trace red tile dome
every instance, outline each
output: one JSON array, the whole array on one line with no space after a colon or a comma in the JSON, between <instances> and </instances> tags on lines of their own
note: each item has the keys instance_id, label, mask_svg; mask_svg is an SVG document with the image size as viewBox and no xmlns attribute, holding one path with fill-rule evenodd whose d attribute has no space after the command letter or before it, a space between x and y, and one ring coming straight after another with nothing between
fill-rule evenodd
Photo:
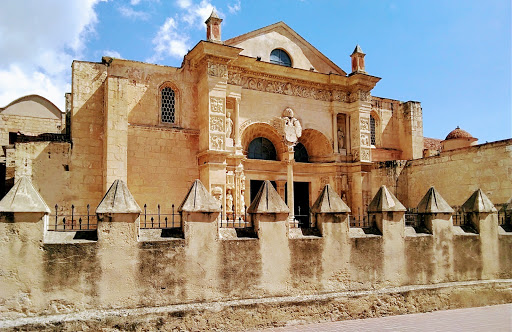
<instances>
[{"instance_id":1,"label":"red tile dome","mask_svg":"<svg viewBox=\"0 0 512 332\"><path fill-rule=\"evenodd\" d=\"M456 129L452 130L446 137L445 140L457 139L462 138L473 138L473 136L469 133L467 131L460 129L457 125Z\"/></svg>"}]
</instances>

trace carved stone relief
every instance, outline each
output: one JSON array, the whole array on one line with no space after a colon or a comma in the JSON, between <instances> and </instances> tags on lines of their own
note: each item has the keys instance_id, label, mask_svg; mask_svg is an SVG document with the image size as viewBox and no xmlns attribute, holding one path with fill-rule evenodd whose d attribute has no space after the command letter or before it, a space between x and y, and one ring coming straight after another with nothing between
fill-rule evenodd
<instances>
[{"instance_id":1,"label":"carved stone relief","mask_svg":"<svg viewBox=\"0 0 512 332\"><path fill-rule=\"evenodd\" d=\"M352 151L352 155L355 161L358 161L359 159L359 149L353 149Z\"/></svg>"},{"instance_id":2,"label":"carved stone relief","mask_svg":"<svg viewBox=\"0 0 512 332\"><path fill-rule=\"evenodd\" d=\"M225 100L224 98L214 97L210 97L210 108L211 112L216 113L225 114L225 109L224 104Z\"/></svg>"},{"instance_id":3,"label":"carved stone relief","mask_svg":"<svg viewBox=\"0 0 512 332\"><path fill-rule=\"evenodd\" d=\"M360 127L361 131L370 131L370 127L369 120L368 118L361 118L360 121Z\"/></svg>"},{"instance_id":4,"label":"carved stone relief","mask_svg":"<svg viewBox=\"0 0 512 332\"><path fill-rule=\"evenodd\" d=\"M298 138L300 138L302 134L302 128L299 120L294 117L294 114L292 109L288 107L283 111L283 115L281 118L281 132L287 144L293 146L298 142Z\"/></svg>"},{"instance_id":5,"label":"carved stone relief","mask_svg":"<svg viewBox=\"0 0 512 332\"><path fill-rule=\"evenodd\" d=\"M370 161L370 150L368 149L361 149L361 153L360 158L361 161Z\"/></svg>"},{"instance_id":6,"label":"carved stone relief","mask_svg":"<svg viewBox=\"0 0 512 332\"><path fill-rule=\"evenodd\" d=\"M225 131L224 124L224 118L223 116L213 115L213 113L210 117L210 131L215 132L223 132Z\"/></svg>"},{"instance_id":7,"label":"carved stone relief","mask_svg":"<svg viewBox=\"0 0 512 332\"><path fill-rule=\"evenodd\" d=\"M361 133L361 146L370 146L370 138L368 134L366 133Z\"/></svg>"},{"instance_id":8,"label":"carved stone relief","mask_svg":"<svg viewBox=\"0 0 512 332\"><path fill-rule=\"evenodd\" d=\"M212 188L211 193L214 198L221 204L222 200L222 194L223 190L221 186L219 185L212 185Z\"/></svg>"},{"instance_id":9,"label":"carved stone relief","mask_svg":"<svg viewBox=\"0 0 512 332\"><path fill-rule=\"evenodd\" d=\"M228 65L211 62L209 60L208 65L208 75L213 77L228 78L228 73L227 66Z\"/></svg>"},{"instance_id":10,"label":"carved stone relief","mask_svg":"<svg viewBox=\"0 0 512 332\"><path fill-rule=\"evenodd\" d=\"M223 133L221 134L211 134L210 141L212 150L224 150L224 146L225 134Z\"/></svg>"}]
</instances>

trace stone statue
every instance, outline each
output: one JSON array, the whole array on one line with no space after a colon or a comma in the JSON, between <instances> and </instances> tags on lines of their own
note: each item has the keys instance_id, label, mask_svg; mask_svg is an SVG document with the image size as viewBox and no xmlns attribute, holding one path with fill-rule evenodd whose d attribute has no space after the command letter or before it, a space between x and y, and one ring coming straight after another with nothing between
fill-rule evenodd
<instances>
[{"instance_id":1,"label":"stone statue","mask_svg":"<svg viewBox=\"0 0 512 332\"><path fill-rule=\"evenodd\" d=\"M285 139L287 143L293 145L297 143L298 139L302 134L302 128L299 120L294 117L293 109L289 108L286 108L283 113L281 120L282 125L282 129Z\"/></svg>"},{"instance_id":2,"label":"stone statue","mask_svg":"<svg viewBox=\"0 0 512 332\"><path fill-rule=\"evenodd\" d=\"M231 114L228 110L226 117L226 136L227 138L231 138L233 127L233 122L231 118Z\"/></svg>"},{"instance_id":3,"label":"stone statue","mask_svg":"<svg viewBox=\"0 0 512 332\"><path fill-rule=\"evenodd\" d=\"M241 190L240 197L239 212L240 216L241 215L246 211L244 211L245 207L245 203L244 190Z\"/></svg>"},{"instance_id":4,"label":"stone statue","mask_svg":"<svg viewBox=\"0 0 512 332\"><path fill-rule=\"evenodd\" d=\"M226 211L229 212L233 212L233 197L231 193L231 189L229 189L227 190L226 199Z\"/></svg>"},{"instance_id":5,"label":"stone statue","mask_svg":"<svg viewBox=\"0 0 512 332\"><path fill-rule=\"evenodd\" d=\"M338 148L340 152L343 148L344 150L344 138L345 136L343 130L340 128L339 127L337 134L338 144Z\"/></svg>"},{"instance_id":6,"label":"stone statue","mask_svg":"<svg viewBox=\"0 0 512 332\"><path fill-rule=\"evenodd\" d=\"M213 197L220 203L221 203L222 189L223 188L218 187L214 187L211 191Z\"/></svg>"}]
</instances>

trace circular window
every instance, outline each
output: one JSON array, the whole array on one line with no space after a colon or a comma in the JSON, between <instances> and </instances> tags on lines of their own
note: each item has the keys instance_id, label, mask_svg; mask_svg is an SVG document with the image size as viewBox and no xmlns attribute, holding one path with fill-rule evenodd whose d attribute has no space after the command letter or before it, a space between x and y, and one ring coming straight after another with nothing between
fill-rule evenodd
<instances>
[{"instance_id":1,"label":"circular window","mask_svg":"<svg viewBox=\"0 0 512 332\"><path fill-rule=\"evenodd\" d=\"M270 57L270 62L274 64L282 65L284 66L291 67L291 60L289 56L284 50L279 49L275 49L271 52Z\"/></svg>"}]
</instances>

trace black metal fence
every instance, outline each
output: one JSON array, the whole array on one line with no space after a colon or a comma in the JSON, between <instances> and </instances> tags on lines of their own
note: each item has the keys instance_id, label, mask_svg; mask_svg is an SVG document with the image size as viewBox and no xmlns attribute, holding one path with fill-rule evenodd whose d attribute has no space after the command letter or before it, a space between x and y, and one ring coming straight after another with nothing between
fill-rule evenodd
<instances>
[{"instance_id":1,"label":"black metal fence","mask_svg":"<svg viewBox=\"0 0 512 332\"><path fill-rule=\"evenodd\" d=\"M175 212L175 206L176 205L172 204L171 209L171 213L162 213L160 204L157 205L157 213L147 213L147 204L144 204L144 210L140 217L140 221L139 226L142 229L173 229L182 227L182 222L181 215Z\"/></svg>"},{"instance_id":2,"label":"black metal fence","mask_svg":"<svg viewBox=\"0 0 512 332\"><path fill-rule=\"evenodd\" d=\"M247 206L244 206L243 212L236 213L235 205L232 206L231 211L224 211L222 204L221 206L221 213L220 228L250 228L253 226L249 219L247 215Z\"/></svg>"},{"instance_id":3,"label":"black metal fence","mask_svg":"<svg viewBox=\"0 0 512 332\"><path fill-rule=\"evenodd\" d=\"M55 208L55 214L51 214L48 226L48 231L95 231L97 228L97 218L96 214L90 214L90 204L87 205L87 214L80 214L75 211L75 206L71 204L71 212L67 214L63 212L59 213L59 207L56 203Z\"/></svg>"},{"instance_id":4,"label":"black metal fence","mask_svg":"<svg viewBox=\"0 0 512 332\"><path fill-rule=\"evenodd\" d=\"M353 228L364 228L369 229L367 228L371 228L376 225L375 224L374 220L372 220L368 214L353 214L349 215L349 226Z\"/></svg>"},{"instance_id":5,"label":"black metal fence","mask_svg":"<svg viewBox=\"0 0 512 332\"><path fill-rule=\"evenodd\" d=\"M310 209L309 206L306 211L303 211L301 207L299 205L297 208L297 214L294 215L294 220L290 222L290 227L293 228L316 228L316 224L312 217L311 219L311 214L309 213Z\"/></svg>"}]
</instances>

